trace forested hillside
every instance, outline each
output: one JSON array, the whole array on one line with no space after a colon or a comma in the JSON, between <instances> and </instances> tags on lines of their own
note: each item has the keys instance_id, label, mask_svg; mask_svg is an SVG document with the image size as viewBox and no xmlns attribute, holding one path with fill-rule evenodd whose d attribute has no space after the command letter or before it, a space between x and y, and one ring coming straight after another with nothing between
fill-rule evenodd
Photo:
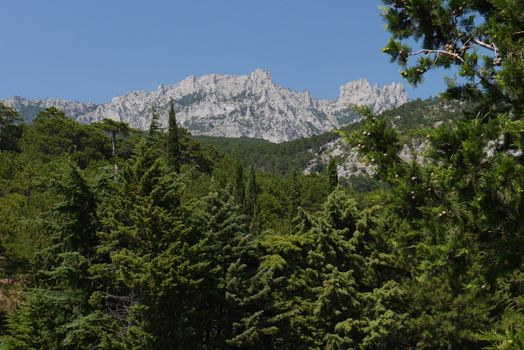
<instances>
[{"instance_id":1,"label":"forested hillside","mask_svg":"<svg viewBox=\"0 0 524 350\"><path fill-rule=\"evenodd\" d=\"M194 136L194 138L204 144L212 145L218 150L230 156L239 160L246 166L253 164L257 170L284 175L291 175L294 171L303 172L308 164L321 149L325 145L341 137L341 133L363 130L364 121L362 119L336 130L309 137L276 144L265 140L242 138L232 138L201 136ZM470 101L447 100L440 98L430 98L425 100L417 99L406 103L399 107L384 112L381 116L388 120L406 142L424 133L424 128L432 128L438 125L449 124L462 118L464 114L471 112L472 106Z\"/></svg>"},{"instance_id":2,"label":"forested hillside","mask_svg":"<svg viewBox=\"0 0 524 350\"><path fill-rule=\"evenodd\" d=\"M303 175L300 170L308 151L339 135L334 133L279 145L253 140L196 139L178 125L173 101L169 107L167 131L160 128L158 112L152 107L150 128L145 133L109 119L88 125L79 124L54 107L41 110L30 125L22 123L17 112L0 103L0 349L524 349L524 45L522 1L454 1L384 0L384 17L392 38L384 49L403 68L402 75L413 84L420 83L428 69L456 67L461 78L451 82L443 100L416 101L380 116L365 108L357 108L364 118L340 134L375 170L375 185L359 191L339 185L335 166L331 163L323 174ZM424 161L407 161L399 155L407 139L415 137L425 140ZM419 38L420 50L406 46Z\"/></svg>"}]
</instances>

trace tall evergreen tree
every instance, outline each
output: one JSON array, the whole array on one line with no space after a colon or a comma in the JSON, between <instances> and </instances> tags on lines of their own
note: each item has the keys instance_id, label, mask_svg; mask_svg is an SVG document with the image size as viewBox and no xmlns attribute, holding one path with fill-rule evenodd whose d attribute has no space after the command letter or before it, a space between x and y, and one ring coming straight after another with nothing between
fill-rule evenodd
<instances>
[{"instance_id":1,"label":"tall evergreen tree","mask_svg":"<svg viewBox=\"0 0 524 350\"><path fill-rule=\"evenodd\" d=\"M174 102L171 98L169 105L168 126L168 135L167 148L169 164L177 173L180 172L181 160L181 151L180 134L176 119L176 115L174 107Z\"/></svg>"},{"instance_id":2,"label":"tall evergreen tree","mask_svg":"<svg viewBox=\"0 0 524 350\"><path fill-rule=\"evenodd\" d=\"M201 291L209 264L205 259L206 247L202 231L189 228L188 214L181 205L181 183L176 173L170 171L162 158L156 158L154 150L145 141L137 146L137 152L124 168L122 182L117 186L115 194L103 212L104 227L99 234L104 240L98 251L105 260L92 269L97 272L96 280L102 287L97 300L101 308L108 310L119 323L121 329L119 333L121 343L127 347L172 349L197 348L201 343L203 334L198 315L204 294L196 291Z\"/></svg>"},{"instance_id":3,"label":"tall evergreen tree","mask_svg":"<svg viewBox=\"0 0 524 350\"><path fill-rule=\"evenodd\" d=\"M299 208L301 204L301 191L298 172L294 170L291 176L290 182L290 206L288 218L291 224L293 220L297 215Z\"/></svg>"},{"instance_id":4,"label":"tall evergreen tree","mask_svg":"<svg viewBox=\"0 0 524 350\"><path fill-rule=\"evenodd\" d=\"M253 165L252 165L249 172L248 181L246 186L245 203L245 209L247 214L251 221L251 232L256 233L260 231L260 211L258 199L259 193L259 188L257 183L255 170Z\"/></svg>"},{"instance_id":5,"label":"tall evergreen tree","mask_svg":"<svg viewBox=\"0 0 524 350\"><path fill-rule=\"evenodd\" d=\"M449 96L475 99L479 102L479 97L483 97L482 109L484 114L490 110L512 110L518 115L522 114L524 106L524 89L521 83L524 76L524 68L522 64L523 44L522 14L524 10L524 4L520 1L475 0L455 1L436 0L428 1L415 1L384 0L383 14L387 28L391 33L391 39L383 50L404 69L401 75L413 84L421 83L425 73L431 69L446 68L456 65L461 80L453 79L449 81ZM408 40L412 38L418 38L415 49Z\"/></svg>"},{"instance_id":6,"label":"tall evergreen tree","mask_svg":"<svg viewBox=\"0 0 524 350\"><path fill-rule=\"evenodd\" d=\"M32 274L30 288L25 295L25 301L9 320L8 328L9 334L5 341L6 349L32 349L41 348L64 349L110 347L112 333L116 331L114 323L90 304L89 300L94 290L89 270L95 259L95 248L98 244L96 233L100 226L97 214L98 201L93 191L80 174L78 169L72 166L64 183L56 182L55 187L64 200L55 208L55 217L57 221L50 223L49 227L52 238L52 245L39 254L37 270Z\"/></svg>"},{"instance_id":7,"label":"tall evergreen tree","mask_svg":"<svg viewBox=\"0 0 524 350\"><path fill-rule=\"evenodd\" d=\"M155 139L160 131L160 115L157 109L156 105L153 104L150 109L151 117L148 133L150 139Z\"/></svg>"},{"instance_id":8,"label":"tall evergreen tree","mask_svg":"<svg viewBox=\"0 0 524 350\"><path fill-rule=\"evenodd\" d=\"M127 123L115 121L111 119L105 118L100 124L103 130L111 134L111 138L112 146L111 150L111 155L113 160L115 172L118 171L118 166L116 162L116 157L117 151L116 147L117 141L117 134L127 135L130 130L129 126Z\"/></svg>"},{"instance_id":9,"label":"tall evergreen tree","mask_svg":"<svg viewBox=\"0 0 524 350\"><path fill-rule=\"evenodd\" d=\"M202 302L198 312L201 316L200 329L199 333L202 337L202 341L206 348L217 349L226 347L226 340L232 336L232 326L238 316L238 305L227 296L231 288L232 279L241 279L242 275L231 276L228 272L231 265L237 263L242 257L244 252L241 246L243 241L248 238L246 218L241 208L236 204L234 199L222 188L212 188L211 193L199 201L192 214L192 229L198 232L205 232L202 238L206 243L206 255L205 259L209 267L205 279L199 292L202 296Z\"/></svg>"},{"instance_id":10,"label":"tall evergreen tree","mask_svg":"<svg viewBox=\"0 0 524 350\"><path fill-rule=\"evenodd\" d=\"M116 148L117 138L118 134L126 135L129 133L130 129L128 124L123 122L119 122L108 118L104 118L100 124L103 130L111 134L112 148L112 158L116 157L117 150Z\"/></svg>"},{"instance_id":11,"label":"tall evergreen tree","mask_svg":"<svg viewBox=\"0 0 524 350\"><path fill-rule=\"evenodd\" d=\"M13 143L13 140L10 140L14 135L18 129L15 125L21 121L21 115L15 110L7 106L0 102L0 150L5 149L12 149L14 148L12 144L11 145L8 143Z\"/></svg>"},{"instance_id":12,"label":"tall evergreen tree","mask_svg":"<svg viewBox=\"0 0 524 350\"><path fill-rule=\"evenodd\" d=\"M237 159L235 163L235 173L234 182L233 187L234 185L233 191L234 197L238 204L242 207L247 203L245 203L246 189L244 175L244 169L240 161Z\"/></svg>"}]
</instances>

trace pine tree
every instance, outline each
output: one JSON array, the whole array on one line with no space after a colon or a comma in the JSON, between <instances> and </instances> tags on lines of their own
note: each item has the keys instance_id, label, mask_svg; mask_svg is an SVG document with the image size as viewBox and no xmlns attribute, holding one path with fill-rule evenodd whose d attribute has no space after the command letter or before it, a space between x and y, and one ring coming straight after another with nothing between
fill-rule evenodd
<instances>
[{"instance_id":1,"label":"pine tree","mask_svg":"<svg viewBox=\"0 0 524 350\"><path fill-rule=\"evenodd\" d=\"M21 120L20 114L15 110L11 108L6 106L0 101L0 150L5 149L13 149L13 145L8 144L13 141L9 139L14 135L17 129L16 124L20 122Z\"/></svg>"},{"instance_id":2,"label":"pine tree","mask_svg":"<svg viewBox=\"0 0 524 350\"><path fill-rule=\"evenodd\" d=\"M117 150L116 149L117 138L118 134L126 135L129 133L130 129L128 124L123 122L113 121L115 120L105 118L101 123L101 127L106 131L111 134L112 148L112 158L116 157Z\"/></svg>"},{"instance_id":3,"label":"pine tree","mask_svg":"<svg viewBox=\"0 0 524 350\"><path fill-rule=\"evenodd\" d=\"M465 1L414 1L384 0L383 16L386 21L387 28L392 34L391 39L383 50L404 68L402 76L414 85L421 82L425 73L431 69L457 67L464 83L460 85L454 80L449 80L448 96L477 99L484 96L482 105L483 113L495 109L504 110L513 109L518 116L522 113L524 105L524 89L520 83L524 76L524 69L522 65L522 40L523 36L521 16L524 11L524 4L519 1L508 1L504 2L492 0L478 1L469 0ZM406 41L412 38L418 38L419 47L412 49Z\"/></svg>"},{"instance_id":4,"label":"pine tree","mask_svg":"<svg viewBox=\"0 0 524 350\"><path fill-rule=\"evenodd\" d=\"M291 184L290 188L291 192L290 198L291 196L291 209L290 211L291 217L294 217L297 211L301 204L301 191L298 172L296 170L292 172L291 180Z\"/></svg>"},{"instance_id":5,"label":"pine tree","mask_svg":"<svg viewBox=\"0 0 524 350\"><path fill-rule=\"evenodd\" d=\"M174 107L174 103L171 98L169 106L168 127L168 136L167 147L169 164L177 173L180 172L181 160L181 153L180 134L176 119L176 115Z\"/></svg>"},{"instance_id":6,"label":"pine tree","mask_svg":"<svg viewBox=\"0 0 524 350\"><path fill-rule=\"evenodd\" d=\"M510 293L501 298L497 297L496 282L504 280L522 263L521 241L517 238L523 226L515 220L521 214L522 192L522 168L514 156L523 150L521 120L524 103L524 90L519 82L524 76L519 16L524 10L522 2L474 1L407 1L385 0L384 17L393 37L383 50L406 69L401 73L411 84L419 84L427 71L434 68L458 66L463 85L451 81L445 97L471 99L476 103L475 111L453 125L440 127L428 134L428 156L423 164L405 163L398 158L399 144L394 131L383 119L368 115L364 133L353 137L354 144L378 169L378 176L391 186L395 211L404 220L399 222L401 229L395 238L402 254L398 257L409 269L412 279L406 279L403 286L412 300L407 303L412 315L425 315L411 318L406 331L414 343L422 347L445 348L477 348L482 345L475 333L484 333L490 324L489 315L501 316L501 310L494 311L491 306L497 303L508 305L514 302L515 294ZM405 41L414 38L420 47L412 50ZM433 329L428 334L424 329Z\"/></svg>"}]
</instances>

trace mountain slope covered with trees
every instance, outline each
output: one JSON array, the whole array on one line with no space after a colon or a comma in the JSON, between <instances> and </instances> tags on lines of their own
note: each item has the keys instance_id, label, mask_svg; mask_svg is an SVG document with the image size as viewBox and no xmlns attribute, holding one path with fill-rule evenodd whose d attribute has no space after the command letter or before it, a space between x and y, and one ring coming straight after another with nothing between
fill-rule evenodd
<instances>
[{"instance_id":1,"label":"mountain slope covered with trees","mask_svg":"<svg viewBox=\"0 0 524 350\"><path fill-rule=\"evenodd\" d=\"M461 113L438 107L440 119L431 115L433 101L417 101L424 113L404 111L400 120L395 114L378 116L362 107L363 121L340 134L374 168L377 185L360 192L340 185L333 163L325 174L304 175L297 170L302 152L338 135L326 135L281 146L283 158L251 159L244 149L228 141L195 139L178 125L174 107L168 110L169 129L161 131L158 111L151 109L149 131L139 131L109 120L82 126L54 107L41 111L30 125L22 124L16 110L0 105L0 349L524 349L524 86L523 1L458 1L384 0L384 17L392 38L383 50L404 68L402 75L416 85L429 69L456 66L461 78L451 82L445 97L458 99ZM408 161L399 156L407 137L422 137L427 144L423 162ZM248 140L245 148L276 150L275 146ZM414 37L422 47L408 48Z\"/></svg>"}]
</instances>

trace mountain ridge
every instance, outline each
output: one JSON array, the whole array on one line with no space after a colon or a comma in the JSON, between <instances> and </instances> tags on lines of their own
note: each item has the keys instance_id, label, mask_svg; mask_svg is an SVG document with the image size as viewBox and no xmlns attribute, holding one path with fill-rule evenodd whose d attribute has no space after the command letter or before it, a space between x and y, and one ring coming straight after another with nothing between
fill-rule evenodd
<instances>
[{"instance_id":1,"label":"mountain ridge","mask_svg":"<svg viewBox=\"0 0 524 350\"><path fill-rule=\"evenodd\" d=\"M198 135L259 138L278 143L325 132L354 121L357 117L349 106L353 104L364 104L379 113L407 102L408 98L404 87L397 82L381 87L377 85L373 86L365 79L358 79L342 85L337 99L317 99L308 91L297 91L283 87L273 82L271 75L266 69L258 69L246 75L210 74L198 77L190 76L175 84L169 85L160 85L152 91L140 90L113 97L110 102L97 105L60 99L27 100L16 96L4 101L7 105L18 110L30 121L40 109L53 106L63 109L66 114L84 123L96 122L106 118L127 122L132 128L147 129L151 118L150 107L155 105L160 113L160 123L165 126L167 122L166 112L170 99L174 101L178 122L192 133Z\"/></svg>"}]
</instances>

